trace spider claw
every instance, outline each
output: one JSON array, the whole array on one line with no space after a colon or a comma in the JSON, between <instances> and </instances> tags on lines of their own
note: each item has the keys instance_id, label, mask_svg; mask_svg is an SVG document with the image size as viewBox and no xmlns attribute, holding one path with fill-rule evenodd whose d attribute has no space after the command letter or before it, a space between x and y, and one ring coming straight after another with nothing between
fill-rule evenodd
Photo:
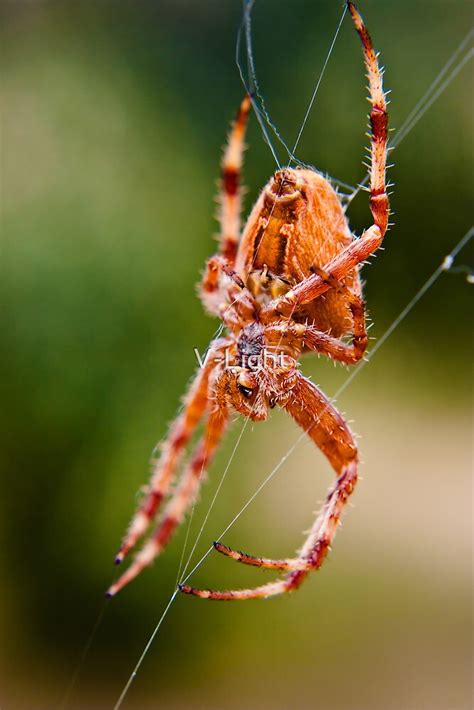
<instances>
[{"instance_id":1,"label":"spider claw","mask_svg":"<svg viewBox=\"0 0 474 710\"><path fill-rule=\"evenodd\" d=\"M229 547L218 541L214 541L213 544L214 549L219 552L228 556L232 556L231 555L234 551Z\"/></svg>"},{"instance_id":2,"label":"spider claw","mask_svg":"<svg viewBox=\"0 0 474 710\"><path fill-rule=\"evenodd\" d=\"M195 588L185 584L179 584L178 587L179 591L183 593L192 595L197 596L201 598L209 598L210 594L211 594L211 590L203 590Z\"/></svg>"}]
</instances>

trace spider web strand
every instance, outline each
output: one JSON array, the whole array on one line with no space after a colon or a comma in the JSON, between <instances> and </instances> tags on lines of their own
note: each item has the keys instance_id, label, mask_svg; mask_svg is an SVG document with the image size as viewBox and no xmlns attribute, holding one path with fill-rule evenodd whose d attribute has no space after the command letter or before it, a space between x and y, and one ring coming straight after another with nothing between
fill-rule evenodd
<instances>
[{"instance_id":1,"label":"spider web strand","mask_svg":"<svg viewBox=\"0 0 474 710\"><path fill-rule=\"evenodd\" d=\"M474 35L474 31L472 28L464 39L460 43L425 93L422 98L410 112L400 127L395 133L393 139L389 141L388 150L396 148L402 142L431 106L442 94L473 55L473 48L469 50L454 68L444 81L439 85L440 80L447 72L449 68ZM359 193L367 184L369 180L367 173L352 194L347 197L347 207Z\"/></svg>"},{"instance_id":2,"label":"spider web strand","mask_svg":"<svg viewBox=\"0 0 474 710\"><path fill-rule=\"evenodd\" d=\"M78 680L91 647L94 641L106 610L111 600L105 600L97 616L90 633L84 645L80 656L76 666L72 674L70 682L66 689L58 706L58 710L64 710L68 705Z\"/></svg>"},{"instance_id":3,"label":"spider web strand","mask_svg":"<svg viewBox=\"0 0 474 710\"><path fill-rule=\"evenodd\" d=\"M471 29L455 50L421 98L414 107L397 131L397 139L398 143L402 139L405 132L410 123L428 100L440 82L459 55L474 37L474 29ZM401 134L402 138L398 138Z\"/></svg>"},{"instance_id":4,"label":"spider web strand","mask_svg":"<svg viewBox=\"0 0 474 710\"><path fill-rule=\"evenodd\" d=\"M299 131L292 150L289 154L290 159L288 166L290 165L300 141L303 132L311 111L323 78L330 58L332 54L341 27L347 11L347 6L345 3L340 20L330 46L319 77L317 81L314 89Z\"/></svg>"},{"instance_id":5,"label":"spider web strand","mask_svg":"<svg viewBox=\"0 0 474 710\"><path fill-rule=\"evenodd\" d=\"M132 684L135 679L142 664L162 624L178 593L178 589L176 588L170 597L159 620L156 625L142 653L126 683L116 703L113 708L113 710L119 710Z\"/></svg>"},{"instance_id":6,"label":"spider web strand","mask_svg":"<svg viewBox=\"0 0 474 710\"><path fill-rule=\"evenodd\" d=\"M230 467L241 441L246 428L250 420L247 418L244 422L227 464L221 477L210 504L202 523L183 570L181 575L181 564L178 575L177 584L180 576L184 577L188 568L193 555L201 537L210 515L221 489ZM185 545L182 558L184 558ZM195 504L192 509L194 513ZM187 543L187 538L185 542Z\"/></svg>"},{"instance_id":7,"label":"spider web strand","mask_svg":"<svg viewBox=\"0 0 474 710\"><path fill-rule=\"evenodd\" d=\"M291 150L283 138L275 123L271 118L265 103L257 78L252 41L251 14L256 0L243 0L243 19L237 36L236 51L236 63L243 86L249 95L258 121L261 127L265 141L268 144L279 169L281 169L281 165L264 123L266 123L285 150L289 158L288 167L294 162L303 167L309 167L295 155L297 147L313 106L317 94L347 11L347 6L345 4L334 36L331 42L330 47L297 135L293 150ZM247 64L247 80L245 79L240 57L241 35L245 32ZM334 181L352 190L353 188L342 181L334 179Z\"/></svg>"},{"instance_id":8,"label":"spider web strand","mask_svg":"<svg viewBox=\"0 0 474 710\"><path fill-rule=\"evenodd\" d=\"M464 56L442 84L438 88L425 104L413 117L402 130L398 132L390 144L390 147L395 148L408 134L425 113L449 85L465 65L474 55L474 50L472 47Z\"/></svg>"}]
</instances>

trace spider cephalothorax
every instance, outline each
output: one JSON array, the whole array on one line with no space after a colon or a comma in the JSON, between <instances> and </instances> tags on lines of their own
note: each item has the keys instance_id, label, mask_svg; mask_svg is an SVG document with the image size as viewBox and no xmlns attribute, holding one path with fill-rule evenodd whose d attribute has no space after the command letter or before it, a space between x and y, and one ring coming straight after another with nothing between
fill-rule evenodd
<instances>
[{"instance_id":1,"label":"spider cephalothorax","mask_svg":"<svg viewBox=\"0 0 474 710\"><path fill-rule=\"evenodd\" d=\"M293 347L275 342L275 331L273 327L265 327L256 320L243 327L235 341L231 339L226 343L224 360L214 386L213 394L218 407L232 407L238 412L256 421L265 420L268 415L268 410L287 401L296 381L296 371L299 352Z\"/></svg>"},{"instance_id":2,"label":"spider cephalothorax","mask_svg":"<svg viewBox=\"0 0 474 710\"><path fill-rule=\"evenodd\" d=\"M367 345L364 308L358 267L380 246L388 224L389 206L385 182L387 134L387 114L381 76L371 39L354 4L347 3L362 44L369 81L371 107L370 118L371 128L370 205L374 222L357 240L352 235L339 196L325 177L313 170L288 167L275 173L263 190L240 235L240 175L245 127L251 103L250 96L244 99L231 132L222 167L221 229L219 253L208 261L200 290L201 299L208 312L221 318L228 334L212 342L207 356L186 394L184 409L172 425L154 467L147 495L134 517L115 561L121 562L157 516L161 502L169 493L173 475L190 439L202 418L206 417L203 435L190 459L156 529L126 572L109 590L111 597L130 581L164 549L195 496L204 470L208 467L233 411L259 422L267 417L269 408L279 406L285 409L323 452L336 472L336 480L297 557L277 560L251 556L215 542L215 549L235 560L255 566L286 571L284 578L252 589L219 592L180 585L183 592L210 599L244 599L268 596L296 589L311 570L320 568L334 537L345 504L357 481L358 451L348 425L323 393L300 372L298 363L303 351L318 352L350 365L362 358Z\"/></svg>"}]
</instances>

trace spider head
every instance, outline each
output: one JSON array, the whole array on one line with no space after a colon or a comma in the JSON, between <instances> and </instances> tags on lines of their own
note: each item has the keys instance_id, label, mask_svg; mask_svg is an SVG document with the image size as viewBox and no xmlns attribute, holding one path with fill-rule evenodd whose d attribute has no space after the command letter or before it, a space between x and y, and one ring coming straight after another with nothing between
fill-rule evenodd
<instances>
[{"instance_id":1,"label":"spider head","mask_svg":"<svg viewBox=\"0 0 474 710\"><path fill-rule=\"evenodd\" d=\"M265 346L264 328L255 321L242 329L237 340L237 346L230 361L226 361L225 366L217 378L215 386L216 399L223 404L230 406L243 415L255 421L267 419L269 409L286 398L291 390L296 361L285 353L276 353Z\"/></svg>"}]
</instances>

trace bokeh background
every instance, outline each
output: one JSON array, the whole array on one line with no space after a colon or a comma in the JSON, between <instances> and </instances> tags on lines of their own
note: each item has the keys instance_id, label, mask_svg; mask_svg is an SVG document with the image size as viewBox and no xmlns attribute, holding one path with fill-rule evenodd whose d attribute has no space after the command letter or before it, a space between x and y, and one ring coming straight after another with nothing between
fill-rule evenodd
<instances>
[{"instance_id":1,"label":"bokeh background","mask_svg":"<svg viewBox=\"0 0 474 710\"><path fill-rule=\"evenodd\" d=\"M2 47L2 237L0 366L2 375L0 537L1 709L112 708L172 591L186 531L182 529L165 555L107 607L73 688L65 698L85 644L104 603L102 595L115 574L111 562L147 474L150 452L164 433L196 364L192 347L205 348L217 325L204 315L195 294L195 282L215 243L214 198L221 147L242 90L233 56L242 5L234 1L80 2L1 2L0 38ZM292 597L217 606L178 596L123 706L131 708L273 708L460 710L470 708L471 458L471 290L462 275L444 274L338 400L361 439L363 477L327 565ZM386 248L364 272L374 336L379 337L472 223L472 64L465 67L393 154L395 228L387 235ZM340 2L258 0L254 14L255 60L267 107L289 144L294 140L340 15ZM400 125L467 32L473 20L471 3L460 1L364 2L360 4L386 68L386 86L392 90L391 126ZM360 45L347 17L298 150L300 157L350 184L361 180L367 105ZM225 537L227 543L257 553L280 556L294 552L332 478L328 465L311 444L301 442L273 480ZM300 435L286 415L275 411L267 423L247 427L195 554L195 562ZM251 121L245 170L247 212L275 165L255 119ZM194 583L224 587L260 583L267 575L211 556L192 578ZM243 423L237 422L216 460L194 516L189 540L193 542ZM302 366L331 396L347 377L346 371L309 356ZM351 206L351 221L357 234L370 222L367 197L362 192ZM457 263L474 263L466 249Z\"/></svg>"}]
</instances>

